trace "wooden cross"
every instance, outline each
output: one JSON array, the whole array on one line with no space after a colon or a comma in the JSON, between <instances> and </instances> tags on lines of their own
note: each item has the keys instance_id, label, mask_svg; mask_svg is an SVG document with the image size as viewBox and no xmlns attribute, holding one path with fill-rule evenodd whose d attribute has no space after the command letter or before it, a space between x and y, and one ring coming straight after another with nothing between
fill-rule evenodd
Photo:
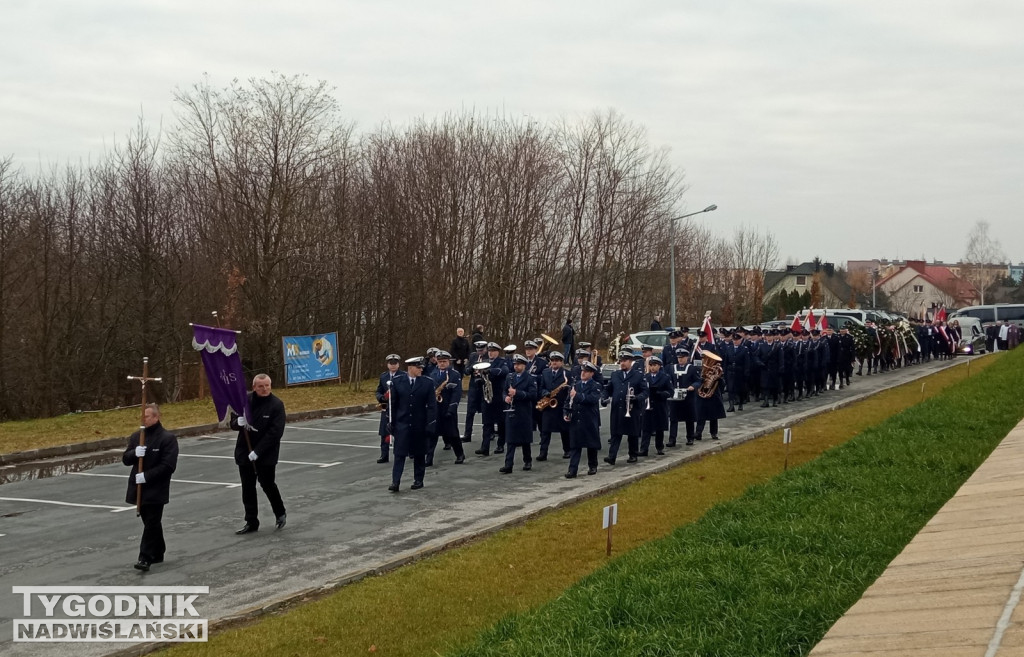
<instances>
[{"instance_id":1,"label":"wooden cross","mask_svg":"<svg viewBox=\"0 0 1024 657\"><path fill-rule=\"evenodd\" d=\"M147 401L146 394L147 382L162 382L162 378L158 377L150 377L148 370L148 357L143 357L143 371L142 376L127 376L128 381L139 381L141 384L141 415L139 435L139 446L145 446L145 413ZM137 484L137 496L136 505L137 515L140 515L141 503L141 484ZM143 472L143 458L139 457L138 461L137 472L139 473Z\"/></svg>"}]
</instances>

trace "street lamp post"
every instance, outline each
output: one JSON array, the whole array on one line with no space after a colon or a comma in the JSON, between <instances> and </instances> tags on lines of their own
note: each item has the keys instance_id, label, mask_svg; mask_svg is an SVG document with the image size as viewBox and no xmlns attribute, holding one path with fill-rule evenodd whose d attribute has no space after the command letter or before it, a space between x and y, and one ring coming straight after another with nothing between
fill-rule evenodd
<instances>
[{"instance_id":1,"label":"street lamp post","mask_svg":"<svg viewBox=\"0 0 1024 657\"><path fill-rule=\"evenodd\" d=\"M671 233L670 240L670 326L674 328L677 326L676 321L676 302L675 277L674 254L676 246L675 241L675 223L676 221L700 214L716 210L718 206L713 204L703 210L671 218L671 222L670 229Z\"/></svg>"}]
</instances>

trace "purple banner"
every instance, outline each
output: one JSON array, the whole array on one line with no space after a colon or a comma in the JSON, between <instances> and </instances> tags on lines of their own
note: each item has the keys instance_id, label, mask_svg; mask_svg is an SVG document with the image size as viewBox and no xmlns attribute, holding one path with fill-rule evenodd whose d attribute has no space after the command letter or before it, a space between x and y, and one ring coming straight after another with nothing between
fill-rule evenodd
<instances>
[{"instance_id":1,"label":"purple banner","mask_svg":"<svg viewBox=\"0 0 1024 657\"><path fill-rule=\"evenodd\" d=\"M193 348L200 352L218 417L223 422L229 411L237 415L244 415L249 422L247 400L248 390L236 343L237 333L232 330L199 325L193 325L194 333Z\"/></svg>"}]
</instances>

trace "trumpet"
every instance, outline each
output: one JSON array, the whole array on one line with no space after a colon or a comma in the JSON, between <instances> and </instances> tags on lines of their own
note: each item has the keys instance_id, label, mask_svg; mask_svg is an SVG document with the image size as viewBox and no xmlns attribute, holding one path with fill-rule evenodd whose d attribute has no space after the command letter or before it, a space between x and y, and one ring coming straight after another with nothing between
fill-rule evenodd
<instances>
[{"instance_id":1,"label":"trumpet","mask_svg":"<svg viewBox=\"0 0 1024 657\"><path fill-rule=\"evenodd\" d=\"M574 396L570 394L568 403L565 408L563 414L563 420L566 422L571 422L571 414L574 400ZM561 385L566 385L567 381Z\"/></svg>"},{"instance_id":2,"label":"trumpet","mask_svg":"<svg viewBox=\"0 0 1024 657\"><path fill-rule=\"evenodd\" d=\"M625 415L627 418L631 417L630 411L632 402L635 396L633 387L629 386L627 389L626 399L626 403L627 409Z\"/></svg>"}]
</instances>

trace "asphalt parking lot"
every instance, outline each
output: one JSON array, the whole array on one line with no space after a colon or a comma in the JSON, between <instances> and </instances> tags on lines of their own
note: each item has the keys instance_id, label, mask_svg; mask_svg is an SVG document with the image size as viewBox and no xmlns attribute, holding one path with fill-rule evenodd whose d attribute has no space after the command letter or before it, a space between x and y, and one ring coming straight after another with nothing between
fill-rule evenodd
<instances>
[{"instance_id":1,"label":"asphalt parking lot","mask_svg":"<svg viewBox=\"0 0 1024 657\"><path fill-rule=\"evenodd\" d=\"M200 609L211 621L243 613L366 570L386 565L616 485L711 450L722 448L871 393L963 362L963 358L951 363L932 362L876 376L855 378L852 387L811 400L764 410L752 405L722 421L721 440L668 450L666 457L652 457L627 466L624 455L613 468L602 463L597 475L565 480L566 462L557 446L547 462L534 462L533 471L499 475L504 455L474 456L482 432L477 428L464 465L454 465L454 454L438 447L435 466L428 469L423 490L411 491L411 462L407 467L400 494L389 493L391 464L378 464L377 412L287 425L276 476L288 511L288 527L274 532L272 515L263 492L259 492L262 525L258 533L238 537L233 532L243 524L238 472L233 460L234 432L180 439L180 456L163 522L168 546L166 561L145 574L133 569L142 526L132 507L124 503L128 469L119 462L59 476L0 485L0 654L101 655L123 648L125 643L12 644L12 619L21 616L21 597L11 594L12 585L141 586L210 586L210 594Z\"/></svg>"}]
</instances>

